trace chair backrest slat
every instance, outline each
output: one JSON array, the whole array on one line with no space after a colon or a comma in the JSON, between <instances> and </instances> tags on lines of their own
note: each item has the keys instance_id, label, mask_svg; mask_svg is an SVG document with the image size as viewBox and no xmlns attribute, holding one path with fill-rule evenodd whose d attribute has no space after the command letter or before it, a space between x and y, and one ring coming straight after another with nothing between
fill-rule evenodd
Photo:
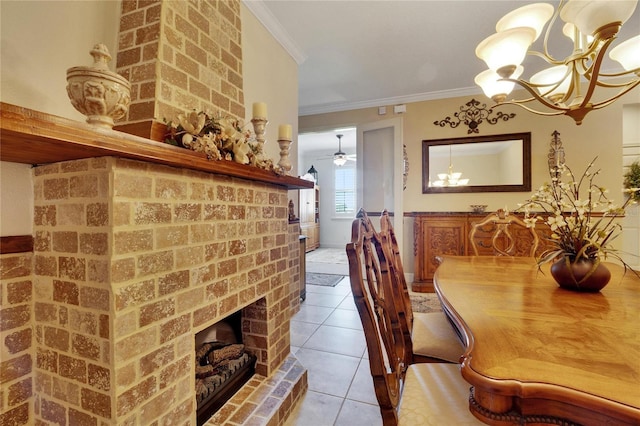
<instances>
[{"instance_id":1,"label":"chair backrest slat","mask_svg":"<svg viewBox=\"0 0 640 426\"><path fill-rule=\"evenodd\" d=\"M405 361L407 357L404 339L395 307L387 256L378 249L383 246L378 234L364 211L360 210L352 225L352 240L346 247L352 292L361 320L367 344L370 368L373 379L375 391L385 425L397 426L397 411L407 365Z\"/></svg>"},{"instance_id":2,"label":"chair backrest slat","mask_svg":"<svg viewBox=\"0 0 640 426\"><path fill-rule=\"evenodd\" d=\"M522 256L535 256L539 243L539 237L534 227L530 227L522 220L515 215L506 212L501 209L488 215L478 222L473 223L469 234L469 238L471 246L475 255Z\"/></svg>"},{"instance_id":3,"label":"chair backrest slat","mask_svg":"<svg viewBox=\"0 0 640 426\"><path fill-rule=\"evenodd\" d=\"M407 355L412 358L405 361L408 363L413 363L413 345L412 340L413 318L414 318L408 286L405 278L401 256L391 218L386 208L380 218L380 240L381 244L377 248L380 256L386 257L389 267L389 271L396 310L397 311L407 350Z\"/></svg>"}]
</instances>

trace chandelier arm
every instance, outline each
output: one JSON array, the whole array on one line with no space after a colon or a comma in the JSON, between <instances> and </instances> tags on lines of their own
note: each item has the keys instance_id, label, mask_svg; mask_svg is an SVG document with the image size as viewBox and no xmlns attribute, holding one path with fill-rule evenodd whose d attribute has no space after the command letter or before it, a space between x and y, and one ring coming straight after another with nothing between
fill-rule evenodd
<instances>
[{"instance_id":1,"label":"chandelier arm","mask_svg":"<svg viewBox=\"0 0 640 426\"><path fill-rule=\"evenodd\" d=\"M548 107L555 110L565 111L569 108L560 106L550 102L540 95L537 92L532 85L524 81L519 80L507 79L516 83L522 87L530 93L534 97L529 99L520 101L513 100L508 102L512 103L521 104L535 99L543 104ZM506 101L502 103L507 103Z\"/></svg>"},{"instance_id":2,"label":"chandelier arm","mask_svg":"<svg viewBox=\"0 0 640 426\"><path fill-rule=\"evenodd\" d=\"M592 93L582 97L582 87L581 74L578 67L580 59L575 61L571 62L571 67L569 69L571 80L569 88L561 101L565 104L572 98L574 89L575 93L574 101L582 99L581 107L585 105L590 97L593 93L593 89L597 80L591 78L592 67L588 67L584 72L585 78L589 83L587 91ZM580 60L584 62L585 58Z\"/></svg>"},{"instance_id":3,"label":"chandelier arm","mask_svg":"<svg viewBox=\"0 0 640 426\"><path fill-rule=\"evenodd\" d=\"M624 95L632 90L636 87L640 85L640 78L634 82L629 86L624 89L617 94L610 98L592 105L592 109L599 109L607 106L611 104Z\"/></svg>"},{"instance_id":4,"label":"chandelier arm","mask_svg":"<svg viewBox=\"0 0 640 426\"><path fill-rule=\"evenodd\" d=\"M599 87L612 88L623 88L630 87L628 86L635 87L640 81L640 77L639 79L633 80L623 83L609 83L602 81L598 81L597 84Z\"/></svg>"},{"instance_id":5,"label":"chandelier arm","mask_svg":"<svg viewBox=\"0 0 640 426\"><path fill-rule=\"evenodd\" d=\"M593 55L597 52L598 56L603 56L606 51L611 43L617 39L617 35L613 35L608 38L597 37L591 42L586 51L578 51L574 47L574 53L565 59L565 62L573 62L579 60L586 61Z\"/></svg>"},{"instance_id":6,"label":"chandelier arm","mask_svg":"<svg viewBox=\"0 0 640 426\"><path fill-rule=\"evenodd\" d=\"M516 83L526 88L525 85L531 88L544 88L545 91L539 95L538 91L529 90L530 93L534 95L534 98L521 101L524 102L528 102L534 99L543 99L559 87L562 83L571 73L572 68L567 67L567 70L563 76L556 83L550 84L536 84L522 80L512 79L501 79L498 81L510 81ZM569 99L570 99L576 86L575 79L572 79L567 91L561 100L555 103L565 103ZM579 95L579 88L576 88L577 91Z\"/></svg>"},{"instance_id":7,"label":"chandelier arm","mask_svg":"<svg viewBox=\"0 0 640 426\"><path fill-rule=\"evenodd\" d=\"M515 105L535 114L545 116L552 116L563 115L566 109L556 108L557 110L553 112L544 112L534 109L523 104L523 101L510 100L512 101L505 101L498 105L505 105L509 104L511 105ZM534 99L528 99L527 102L532 100Z\"/></svg>"},{"instance_id":8,"label":"chandelier arm","mask_svg":"<svg viewBox=\"0 0 640 426\"><path fill-rule=\"evenodd\" d=\"M567 66L567 70L562 78L557 81L553 87L543 94L539 95L543 98L554 90L561 85L566 78L570 76L570 82L565 94L564 95L561 100L556 103L562 103L564 106L571 99L575 90L576 94L576 98L580 96L581 86L580 75L575 63L571 63L571 66Z\"/></svg>"},{"instance_id":9,"label":"chandelier arm","mask_svg":"<svg viewBox=\"0 0 640 426\"><path fill-rule=\"evenodd\" d=\"M588 75L589 85L580 105L580 107L586 106L589 102L594 92L598 82L599 71L605 54L609 46L616 38L614 35L604 42L600 48L595 59L584 75ZM577 91L579 96L579 81L580 75L578 74L574 76L578 79L577 83L578 85ZM595 45L597 40L593 40Z\"/></svg>"},{"instance_id":10,"label":"chandelier arm","mask_svg":"<svg viewBox=\"0 0 640 426\"><path fill-rule=\"evenodd\" d=\"M565 63L565 61L563 60L558 60L554 58L547 53L533 50L529 50L526 54L528 55L540 57L541 58L546 62L552 65L561 65Z\"/></svg>"},{"instance_id":11,"label":"chandelier arm","mask_svg":"<svg viewBox=\"0 0 640 426\"><path fill-rule=\"evenodd\" d=\"M575 70L575 73L579 74L584 76L587 81L592 81L592 76L594 64L593 62L588 66L585 64L589 61L590 57L580 57L575 59L571 61L572 66ZM578 65L580 65L580 69L578 69ZM597 79L597 73L596 75L596 81Z\"/></svg>"},{"instance_id":12,"label":"chandelier arm","mask_svg":"<svg viewBox=\"0 0 640 426\"><path fill-rule=\"evenodd\" d=\"M622 77L630 74L634 74L640 78L640 68L638 68L631 70L627 71L623 71L615 73L601 73L600 76L607 77ZM628 84L627 83L623 83L618 86L624 85ZM607 87L609 86L604 86Z\"/></svg>"}]
</instances>

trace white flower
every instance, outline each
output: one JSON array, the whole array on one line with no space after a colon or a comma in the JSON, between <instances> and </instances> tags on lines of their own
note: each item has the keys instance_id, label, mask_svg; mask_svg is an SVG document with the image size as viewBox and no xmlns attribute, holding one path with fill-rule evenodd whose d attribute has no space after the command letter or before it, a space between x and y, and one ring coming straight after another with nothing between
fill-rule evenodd
<instances>
[{"instance_id":1,"label":"white flower","mask_svg":"<svg viewBox=\"0 0 640 426\"><path fill-rule=\"evenodd\" d=\"M232 120L228 118L224 118L219 121L219 123L223 137L226 140L230 139L233 141L239 140L243 138L243 134L239 132L236 128L234 124L235 124Z\"/></svg>"},{"instance_id":2,"label":"white flower","mask_svg":"<svg viewBox=\"0 0 640 426\"><path fill-rule=\"evenodd\" d=\"M574 203L576 211L580 217L584 216L584 215L586 211L590 207L590 203L588 199L586 200L578 200L574 201Z\"/></svg>"},{"instance_id":3,"label":"white flower","mask_svg":"<svg viewBox=\"0 0 640 426\"><path fill-rule=\"evenodd\" d=\"M558 229L558 228L567 224L564 219L564 217L560 214L555 215L557 216L552 216L548 217L547 222L553 232L554 231Z\"/></svg>"},{"instance_id":4,"label":"white flower","mask_svg":"<svg viewBox=\"0 0 640 426\"><path fill-rule=\"evenodd\" d=\"M181 141L184 146L190 148L193 140L194 139L192 134L190 133L185 133L182 137Z\"/></svg>"},{"instance_id":5,"label":"white flower","mask_svg":"<svg viewBox=\"0 0 640 426\"><path fill-rule=\"evenodd\" d=\"M186 116L183 114L178 114L178 119L181 126L189 133L193 135L198 135L204 126L206 119L205 114L201 113L199 114L193 111Z\"/></svg>"},{"instance_id":6,"label":"white flower","mask_svg":"<svg viewBox=\"0 0 640 426\"><path fill-rule=\"evenodd\" d=\"M245 164L249 164L249 158L247 154L250 152L250 147L246 142L242 141L238 141L233 144L234 161L238 163Z\"/></svg>"}]
</instances>

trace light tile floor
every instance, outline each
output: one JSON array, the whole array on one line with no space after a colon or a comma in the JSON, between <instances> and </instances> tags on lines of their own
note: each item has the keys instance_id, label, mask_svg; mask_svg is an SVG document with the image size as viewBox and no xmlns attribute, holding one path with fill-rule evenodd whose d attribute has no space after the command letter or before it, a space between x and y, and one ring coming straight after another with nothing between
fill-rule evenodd
<instances>
[{"instance_id":1,"label":"light tile floor","mask_svg":"<svg viewBox=\"0 0 640 426\"><path fill-rule=\"evenodd\" d=\"M380 426L382 422L369 369L365 340L360 319L353 300L348 275L335 287L307 285L307 298L301 305L300 311L291 319L291 350L308 371L308 390L287 421L285 426ZM307 271L349 275L345 256L345 263L336 264L307 262Z\"/></svg>"}]
</instances>

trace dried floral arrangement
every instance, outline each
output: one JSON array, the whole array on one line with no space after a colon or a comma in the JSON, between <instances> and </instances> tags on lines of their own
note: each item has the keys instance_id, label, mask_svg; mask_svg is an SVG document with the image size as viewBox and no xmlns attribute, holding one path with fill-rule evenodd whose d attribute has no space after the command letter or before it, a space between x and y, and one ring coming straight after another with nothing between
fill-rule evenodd
<instances>
[{"instance_id":1,"label":"dried floral arrangement","mask_svg":"<svg viewBox=\"0 0 640 426\"><path fill-rule=\"evenodd\" d=\"M165 143L184 147L197 152L204 152L209 160L225 160L248 165L272 171L278 174L284 174L283 170L270 159L265 158L262 145L240 120L220 116L214 117L204 112L197 112L193 111L188 114L179 114L176 122L171 121L166 122L167 130L165 137Z\"/></svg>"},{"instance_id":2,"label":"dried floral arrangement","mask_svg":"<svg viewBox=\"0 0 640 426\"><path fill-rule=\"evenodd\" d=\"M595 179L601 171L593 169L596 158L589 163L583 174L577 178L569 167L563 163L549 168L551 182L543 185L524 203L519 205L519 210L524 210L527 226L535 226L535 221L541 221L549 225L551 232L551 242L552 248L543 253L538 260L539 265L552 261L564 256L572 263L584 259L599 262L601 258L605 259L609 256L616 258L627 268L627 264L622 260L618 252L609 244L621 233L621 226L616 220L624 215L626 207L633 203L632 198L628 198L622 205L616 205L607 196L607 189L596 184ZM533 213L540 210L544 212L545 216ZM603 216L595 216L595 212L601 212ZM625 193L633 193L628 188Z\"/></svg>"}]
</instances>

